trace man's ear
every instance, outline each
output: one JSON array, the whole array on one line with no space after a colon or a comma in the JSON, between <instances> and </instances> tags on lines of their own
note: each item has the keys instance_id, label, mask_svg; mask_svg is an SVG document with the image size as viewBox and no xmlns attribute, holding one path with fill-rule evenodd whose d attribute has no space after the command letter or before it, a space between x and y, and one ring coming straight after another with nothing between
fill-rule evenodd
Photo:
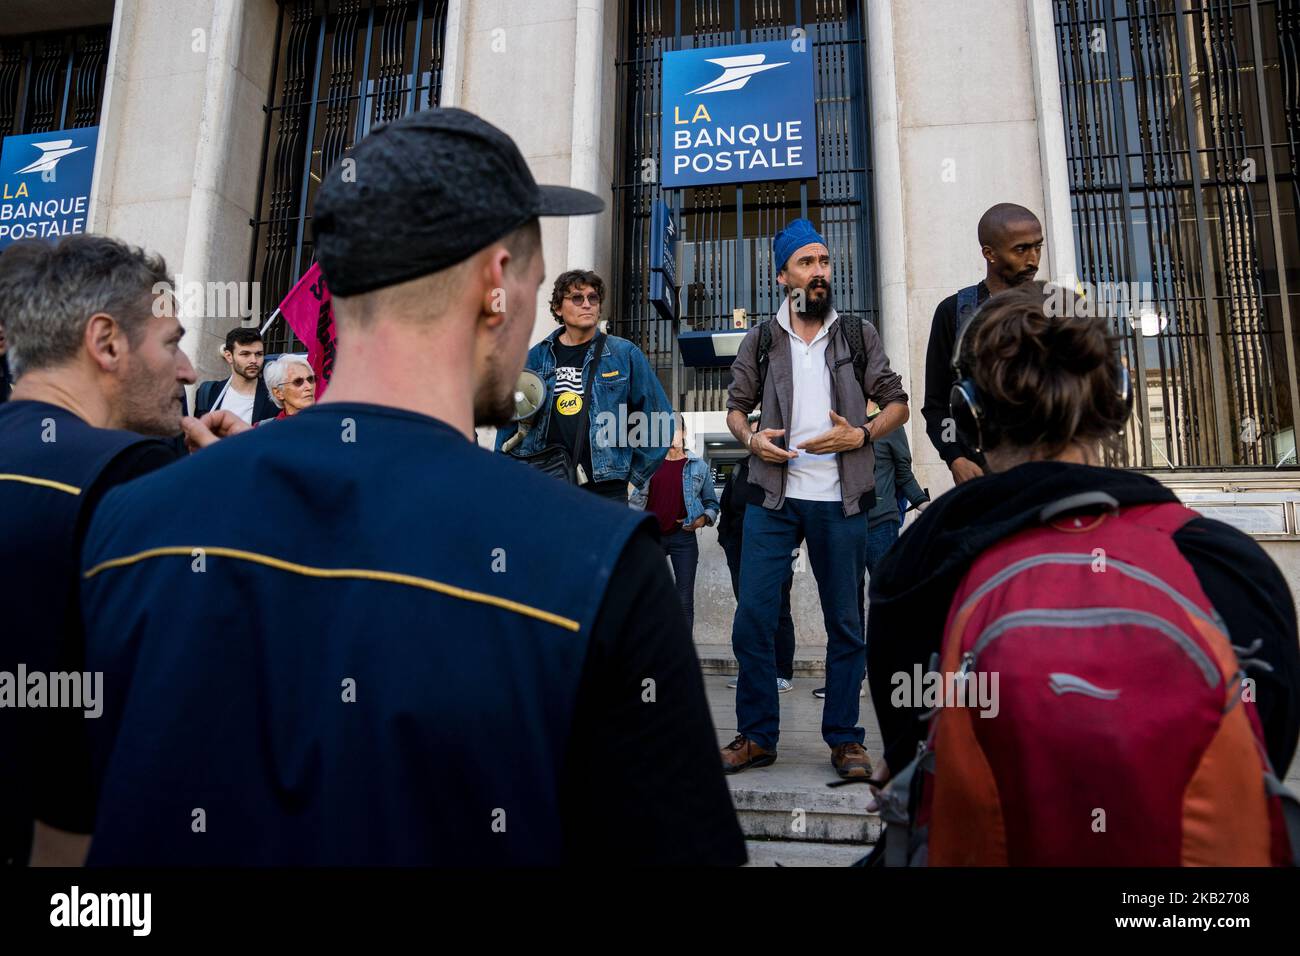
<instances>
[{"instance_id":1,"label":"man's ear","mask_svg":"<svg viewBox=\"0 0 1300 956\"><path fill-rule=\"evenodd\" d=\"M783 268L778 271L777 277L778 285L787 286L788 284L786 269Z\"/></svg>"},{"instance_id":2,"label":"man's ear","mask_svg":"<svg viewBox=\"0 0 1300 956\"><path fill-rule=\"evenodd\" d=\"M991 263L995 262L997 257L991 245L983 245L981 248L981 252L983 257L987 262Z\"/></svg>"},{"instance_id":3,"label":"man's ear","mask_svg":"<svg viewBox=\"0 0 1300 956\"><path fill-rule=\"evenodd\" d=\"M128 349L126 337L120 325L107 313L94 313L86 324L83 341L92 359L102 371L111 373L117 371L123 362Z\"/></svg>"},{"instance_id":4,"label":"man's ear","mask_svg":"<svg viewBox=\"0 0 1300 956\"><path fill-rule=\"evenodd\" d=\"M483 325L490 329L499 329L507 317L506 285L505 272L513 260L510 251L502 244L497 244L486 251L483 264L477 273L482 276L483 286L480 295L480 312Z\"/></svg>"}]
</instances>

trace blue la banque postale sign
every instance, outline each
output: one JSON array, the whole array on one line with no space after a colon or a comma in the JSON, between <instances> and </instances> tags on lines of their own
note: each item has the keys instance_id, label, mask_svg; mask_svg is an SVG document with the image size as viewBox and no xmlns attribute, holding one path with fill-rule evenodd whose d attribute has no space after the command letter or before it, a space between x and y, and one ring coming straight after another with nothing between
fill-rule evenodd
<instances>
[{"instance_id":1,"label":"blue la banque postale sign","mask_svg":"<svg viewBox=\"0 0 1300 956\"><path fill-rule=\"evenodd\" d=\"M805 38L669 52L663 54L661 187L669 188L757 181L815 178L817 169L813 47Z\"/></svg>"},{"instance_id":2,"label":"blue la banque postale sign","mask_svg":"<svg viewBox=\"0 0 1300 956\"><path fill-rule=\"evenodd\" d=\"M84 127L48 132L5 137L0 148L0 250L16 240L29 238L52 239L86 231L99 127Z\"/></svg>"}]
</instances>

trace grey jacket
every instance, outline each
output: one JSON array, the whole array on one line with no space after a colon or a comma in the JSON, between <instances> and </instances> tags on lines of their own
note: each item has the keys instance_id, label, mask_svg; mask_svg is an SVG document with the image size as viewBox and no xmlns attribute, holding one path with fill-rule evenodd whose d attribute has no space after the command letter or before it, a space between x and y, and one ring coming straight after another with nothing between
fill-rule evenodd
<instances>
[{"instance_id":1,"label":"grey jacket","mask_svg":"<svg viewBox=\"0 0 1300 956\"><path fill-rule=\"evenodd\" d=\"M872 444L876 457L875 480L877 503L868 513L869 528L889 522L901 524L902 519L898 502L899 495L905 497L912 506L930 500L927 492L919 485L912 471L912 457L905 430L899 427Z\"/></svg>"},{"instance_id":2,"label":"grey jacket","mask_svg":"<svg viewBox=\"0 0 1300 956\"><path fill-rule=\"evenodd\" d=\"M862 383L857 380L848 343L839 328L838 318L829 336L825 355L832 382L832 408L852 424L860 425L866 422L866 400L871 397L881 409L892 403L908 403L899 375L892 370L875 328L864 320L863 335L867 361ZM787 428L793 401L793 382L791 350L787 332L772 320L774 324L771 348L768 357L768 380L763 390L759 429ZM740 346L732 367L733 380L729 390L727 409L748 413L754 409L760 385L757 359L760 325L750 329ZM874 452L869 442L858 449L837 455L844 516L860 514L860 498L874 487ZM764 508L777 509L784 505L787 465L769 463L751 454L749 479L764 492Z\"/></svg>"}]
</instances>

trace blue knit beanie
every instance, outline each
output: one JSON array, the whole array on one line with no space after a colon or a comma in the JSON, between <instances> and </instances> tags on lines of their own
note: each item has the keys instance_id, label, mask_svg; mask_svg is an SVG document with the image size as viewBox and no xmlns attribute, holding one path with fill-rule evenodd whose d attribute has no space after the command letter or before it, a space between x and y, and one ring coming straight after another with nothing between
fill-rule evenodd
<instances>
[{"instance_id":1,"label":"blue knit beanie","mask_svg":"<svg viewBox=\"0 0 1300 956\"><path fill-rule=\"evenodd\" d=\"M826 245L825 239L819 234L809 220L801 218L793 221L775 237L773 246L775 263L778 271L785 267L790 257L799 249L811 243Z\"/></svg>"}]
</instances>

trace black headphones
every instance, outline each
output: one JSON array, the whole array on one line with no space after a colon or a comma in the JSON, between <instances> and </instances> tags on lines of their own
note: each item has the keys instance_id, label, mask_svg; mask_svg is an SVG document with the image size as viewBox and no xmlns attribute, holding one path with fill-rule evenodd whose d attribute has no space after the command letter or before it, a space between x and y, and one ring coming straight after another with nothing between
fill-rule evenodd
<instances>
[{"instance_id":1,"label":"black headphones","mask_svg":"<svg viewBox=\"0 0 1300 956\"><path fill-rule=\"evenodd\" d=\"M987 417L982 397L971 376L963 356L964 346L971 327L981 320L982 309L975 311L959 329L951 363L957 379L950 391L949 407L958 435L965 444L976 452L983 452ZM1131 413L1134 399L1131 379L1127 368L1117 354L1115 358L1116 370L1114 374L1118 395L1125 408L1125 420Z\"/></svg>"}]
</instances>

